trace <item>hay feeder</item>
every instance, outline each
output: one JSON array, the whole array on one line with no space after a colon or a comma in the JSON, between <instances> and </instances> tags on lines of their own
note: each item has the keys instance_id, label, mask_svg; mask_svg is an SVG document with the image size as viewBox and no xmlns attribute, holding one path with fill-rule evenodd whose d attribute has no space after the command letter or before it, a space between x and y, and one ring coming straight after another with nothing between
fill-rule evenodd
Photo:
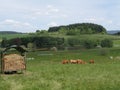
<instances>
[{"instance_id":1,"label":"hay feeder","mask_svg":"<svg viewBox=\"0 0 120 90\"><path fill-rule=\"evenodd\" d=\"M25 61L26 57L26 52L27 52L23 47L15 45L11 45L13 46L8 47L4 50L1 52L1 73L11 73L21 71L26 70L26 59ZM10 51L10 49L11 49L13 48L17 51L19 52L17 53L12 53L14 52L16 51L11 51L13 52L9 54L7 54L8 50Z\"/></svg>"}]
</instances>

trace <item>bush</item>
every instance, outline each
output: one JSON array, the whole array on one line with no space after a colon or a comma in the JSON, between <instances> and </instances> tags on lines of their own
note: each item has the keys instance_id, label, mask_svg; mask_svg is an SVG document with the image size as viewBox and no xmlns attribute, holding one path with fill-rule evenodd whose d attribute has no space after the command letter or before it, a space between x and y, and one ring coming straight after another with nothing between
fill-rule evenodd
<instances>
[{"instance_id":1,"label":"bush","mask_svg":"<svg viewBox=\"0 0 120 90\"><path fill-rule=\"evenodd\" d=\"M80 40L77 38L69 38L67 41L68 45L72 46L72 47L76 45L80 45Z\"/></svg>"},{"instance_id":2,"label":"bush","mask_svg":"<svg viewBox=\"0 0 120 90\"><path fill-rule=\"evenodd\" d=\"M69 31L65 34L68 35L76 35L78 34L74 31Z\"/></svg>"},{"instance_id":3,"label":"bush","mask_svg":"<svg viewBox=\"0 0 120 90\"><path fill-rule=\"evenodd\" d=\"M64 44L64 38L55 37L45 36L36 36L32 37L25 37L17 39L16 38L7 40L3 42L3 46L5 42L5 45L8 45L6 44L11 45L25 45L27 48L27 46L30 47L28 46L32 47L33 46L29 43L32 43L34 45L33 48L35 45L35 48L47 48L54 47L52 46L58 47ZM29 44L31 45L28 45Z\"/></svg>"},{"instance_id":4,"label":"bush","mask_svg":"<svg viewBox=\"0 0 120 90\"><path fill-rule=\"evenodd\" d=\"M113 47L113 41L110 39L105 39L101 41L101 46L104 47L110 47L108 48Z\"/></svg>"},{"instance_id":5,"label":"bush","mask_svg":"<svg viewBox=\"0 0 120 90\"><path fill-rule=\"evenodd\" d=\"M97 46L97 42L92 40L85 40L83 43L84 47L88 49L95 48Z\"/></svg>"},{"instance_id":6,"label":"bush","mask_svg":"<svg viewBox=\"0 0 120 90\"><path fill-rule=\"evenodd\" d=\"M49 48L54 46L57 47L63 44L64 44L64 38L52 37L46 36L42 36L44 37L35 37L34 40L37 48Z\"/></svg>"}]
</instances>

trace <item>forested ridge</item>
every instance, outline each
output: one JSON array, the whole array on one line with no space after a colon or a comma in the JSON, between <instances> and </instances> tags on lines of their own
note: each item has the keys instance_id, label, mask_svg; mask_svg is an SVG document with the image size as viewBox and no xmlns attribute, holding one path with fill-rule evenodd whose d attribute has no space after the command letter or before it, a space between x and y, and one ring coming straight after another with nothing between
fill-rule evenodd
<instances>
[{"instance_id":1,"label":"forested ridge","mask_svg":"<svg viewBox=\"0 0 120 90\"><path fill-rule=\"evenodd\" d=\"M0 34L21 34L21 32L11 31L0 31Z\"/></svg>"},{"instance_id":2,"label":"forested ridge","mask_svg":"<svg viewBox=\"0 0 120 90\"><path fill-rule=\"evenodd\" d=\"M51 27L48 29L48 32L57 32L64 33L68 35L71 35L74 34L72 35L77 34L93 34L102 33L106 33L106 29L102 26L97 24L89 23L76 23L78 24L73 24L61 26Z\"/></svg>"}]
</instances>

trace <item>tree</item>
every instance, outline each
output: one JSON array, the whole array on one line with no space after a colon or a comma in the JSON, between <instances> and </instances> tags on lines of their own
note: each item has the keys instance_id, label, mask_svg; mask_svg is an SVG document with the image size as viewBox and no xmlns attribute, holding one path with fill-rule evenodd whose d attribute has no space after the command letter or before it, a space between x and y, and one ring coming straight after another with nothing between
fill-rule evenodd
<instances>
[{"instance_id":1,"label":"tree","mask_svg":"<svg viewBox=\"0 0 120 90\"><path fill-rule=\"evenodd\" d=\"M2 47L4 48L8 46L8 43L6 42L8 42L6 38L4 37L3 39L2 37L1 46Z\"/></svg>"},{"instance_id":2,"label":"tree","mask_svg":"<svg viewBox=\"0 0 120 90\"><path fill-rule=\"evenodd\" d=\"M22 43L21 39L19 38L14 38L10 40L9 39L9 44L12 45L16 45L20 46Z\"/></svg>"},{"instance_id":3,"label":"tree","mask_svg":"<svg viewBox=\"0 0 120 90\"><path fill-rule=\"evenodd\" d=\"M36 30L36 33L39 33L40 31L41 30Z\"/></svg>"}]
</instances>

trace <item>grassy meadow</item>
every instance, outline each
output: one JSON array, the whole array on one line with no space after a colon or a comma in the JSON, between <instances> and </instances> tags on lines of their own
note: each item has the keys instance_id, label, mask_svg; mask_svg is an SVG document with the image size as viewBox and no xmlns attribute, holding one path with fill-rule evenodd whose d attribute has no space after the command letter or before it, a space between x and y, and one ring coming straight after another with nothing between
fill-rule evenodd
<instances>
[{"instance_id":1,"label":"grassy meadow","mask_svg":"<svg viewBox=\"0 0 120 90\"><path fill-rule=\"evenodd\" d=\"M87 39L87 38L91 39L102 38L100 39L106 38L110 38L113 40L114 46L113 48L102 48L88 49L72 50L66 51L68 50L62 51L55 51L57 52L51 51L41 51L29 52L28 51L26 60L27 66L27 70L22 74L10 74L8 75L4 74L0 74L0 90L119 90L120 86L120 38L119 36L107 35L86 35L74 36L70 36L58 35L56 34L52 36L58 37L62 37L66 38L77 37L81 39ZM88 64L65 64L65 65L61 63L61 61L67 59L67 60L74 59L81 59L87 62L87 63ZM28 36L24 34L22 35L18 35L14 34L16 35L9 35L8 34L7 39L11 38L20 37L24 37ZM95 60L95 64L89 64L88 61L92 59ZM0 42L5 35L1 35L0 40Z\"/></svg>"},{"instance_id":2,"label":"grassy meadow","mask_svg":"<svg viewBox=\"0 0 120 90\"><path fill-rule=\"evenodd\" d=\"M3 75L2 73L0 76L0 89L3 90L119 90L120 86L120 60L120 52L119 54L120 49L119 48L115 48L109 49L105 48L107 49L94 49L86 50L86 49L74 51L59 51L55 52L51 51L44 51L28 52L27 55L27 70L22 74ZM95 64L88 64L90 63L84 64L61 64L61 61L65 59L69 59L67 60L74 59L81 59L87 62L91 59L93 59L95 60ZM109 57L113 57L112 59Z\"/></svg>"}]
</instances>

